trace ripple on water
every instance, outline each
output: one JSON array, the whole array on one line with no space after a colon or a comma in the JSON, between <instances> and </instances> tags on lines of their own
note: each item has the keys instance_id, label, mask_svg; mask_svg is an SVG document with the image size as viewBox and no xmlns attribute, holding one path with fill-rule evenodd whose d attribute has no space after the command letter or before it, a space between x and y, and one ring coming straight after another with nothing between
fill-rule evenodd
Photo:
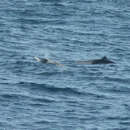
<instances>
[{"instance_id":1,"label":"ripple on water","mask_svg":"<svg viewBox=\"0 0 130 130\"><path fill-rule=\"evenodd\" d=\"M3 130L20 130L24 129L31 130L73 130L129 130L130 126L130 117L129 113L130 109L130 100L129 96L130 90L130 68L129 62L130 56L129 38L130 30L130 14L129 8L130 4L130 0L111 0L107 1L99 0L49 0L23 0L25 1L12 0L14 1L6 0L0 2L0 67L0 99L1 103L0 108L0 128ZM77 65L76 60L87 60L101 57L105 55L117 64L111 65ZM59 67L52 65L41 64L33 59L34 56L45 57L63 63L65 67Z\"/></svg>"}]
</instances>

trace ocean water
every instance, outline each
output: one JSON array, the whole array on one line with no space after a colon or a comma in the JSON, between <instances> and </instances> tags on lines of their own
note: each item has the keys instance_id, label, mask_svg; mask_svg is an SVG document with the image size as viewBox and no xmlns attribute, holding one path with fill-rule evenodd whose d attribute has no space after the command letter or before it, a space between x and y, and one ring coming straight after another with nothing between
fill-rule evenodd
<instances>
[{"instance_id":1,"label":"ocean water","mask_svg":"<svg viewBox=\"0 0 130 130\"><path fill-rule=\"evenodd\" d=\"M130 0L4 0L0 2L0 130L130 130ZM76 64L76 61L93 59L102 57L106 56L117 64L99 65L82 65ZM39 63L34 60L33 56L41 57L45 57L63 64L65 66L58 66Z\"/></svg>"}]
</instances>

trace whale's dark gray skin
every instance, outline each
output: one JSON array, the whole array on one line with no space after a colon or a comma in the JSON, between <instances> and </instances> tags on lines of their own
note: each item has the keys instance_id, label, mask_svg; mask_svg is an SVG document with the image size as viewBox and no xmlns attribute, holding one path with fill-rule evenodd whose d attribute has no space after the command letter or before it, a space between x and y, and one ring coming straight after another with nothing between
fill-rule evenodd
<instances>
[{"instance_id":1,"label":"whale's dark gray skin","mask_svg":"<svg viewBox=\"0 0 130 130\"><path fill-rule=\"evenodd\" d=\"M111 64L115 62L109 60L106 56L102 57L101 59L97 59L85 61L78 61L79 64Z\"/></svg>"},{"instance_id":2,"label":"whale's dark gray skin","mask_svg":"<svg viewBox=\"0 0 130 130\"><path fill-rule=\"evenodd\" d=\"M40 62L45 63L49 63L49 60L45 58L41 58L40 61Z\"/></svg>"},{"instance_id":3,"label":"whale's dark gray skin","mask_svg":"<svg viewBox=\"0 0 130 130\"><path fill-rule=\"evenodd\" d=\"M34 57L35 60L42 63L47 64L54 64L59 66L63 66L64 65L57 62L55 62L46 58L42 58Z\"/></svg>"}]
</instances>

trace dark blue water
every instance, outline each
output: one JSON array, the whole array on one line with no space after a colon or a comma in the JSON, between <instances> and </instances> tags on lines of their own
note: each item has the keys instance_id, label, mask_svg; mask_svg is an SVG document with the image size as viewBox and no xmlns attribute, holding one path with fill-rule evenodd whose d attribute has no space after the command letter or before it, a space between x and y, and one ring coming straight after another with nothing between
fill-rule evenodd
<instances>
[{"instance_id":1,"label":"dark blue water","mask_svg":"<svg viewBox=\"0 0 130 130\"><path fill-rule=\"evenodd\" d=\"M0 130L130 130L130 0L4 0L0 2ZM105 55L108 56L111 60L116 62L116 64L106 65L79 65L74 62L78 60L85 60L99 58ZM64 66L49 65L36 62L33 58L34 56L45 57L64 64Z\"/></svg>"}]
</instances>

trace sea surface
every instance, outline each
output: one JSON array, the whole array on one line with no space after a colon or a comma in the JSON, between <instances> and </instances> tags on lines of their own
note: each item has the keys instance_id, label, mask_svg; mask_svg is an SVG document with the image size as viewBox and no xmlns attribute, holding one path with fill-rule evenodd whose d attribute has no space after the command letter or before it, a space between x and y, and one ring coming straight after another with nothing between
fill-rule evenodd
<instances>
[{"instance_id":1,"label":"sea surface","mask_svg":"<svg viewBox=\"0 0 130 130\"><path fill-rule=\"evenodd\" d=\"M0 130L130 130L130 0L1 0L0 3ZM77 60L89 60L103 57L106 56L116 64L96 65L77 64ZM42 58L47 58L60 63L65 65L63 66L58 66L51 64L43 64L35 60L34 56Z\"/></svg>"}]
</instances>

